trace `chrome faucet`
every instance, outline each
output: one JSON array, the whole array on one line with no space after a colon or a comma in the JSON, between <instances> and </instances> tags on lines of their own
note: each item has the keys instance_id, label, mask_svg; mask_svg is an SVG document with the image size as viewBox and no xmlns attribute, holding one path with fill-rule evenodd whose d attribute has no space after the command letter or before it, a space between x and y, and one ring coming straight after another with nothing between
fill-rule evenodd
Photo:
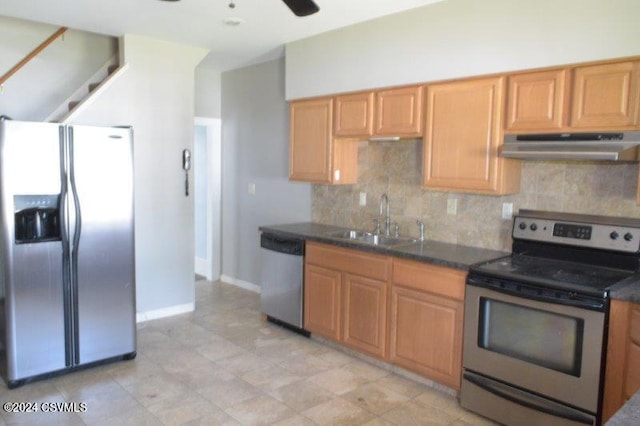
<instances>
[{"instance_id":1,"label":"chrome faucet","mask_svg":"<svg viewBox=\"0 0 640 426\"><path fill-rule=\"evenodd\" d=\"M374 235L379 235L381 231L381 227L379 219L375 218L373 219L374 225Z\"/></svg>"},{"instance_id":2,"label":"chrome faucet","mask_svg":"<svg viewBox=\"0 0 640 426\"><path fill-rule=\"evenodd\" d=\"M389 236L391 231L391 227L390 208L388 196L386 193L383 193L380 198L379 205L379 216L382 220L384 213L384 235ZM385 202L386 210L383 210L383 201Z\"/></svg>"}]
</instances>

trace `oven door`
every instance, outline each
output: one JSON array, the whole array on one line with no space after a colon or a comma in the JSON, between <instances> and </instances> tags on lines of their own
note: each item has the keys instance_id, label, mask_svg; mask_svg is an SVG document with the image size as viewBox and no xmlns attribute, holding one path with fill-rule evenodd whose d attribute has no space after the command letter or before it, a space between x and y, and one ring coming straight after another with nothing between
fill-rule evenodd
<instances>
[{"instance_id":1,"label":"oven door","mask_svg":"<svg viewBox=\"0 0 640 426\"><path fill-rule=\"evenodd\" d=\"M463 365L466 371L487 377L594 414L598 412L605 312L543 301L476 286L468 281L465 298L464 342ZM509 399L519 399L515 395Z\"/></svg>"}]
</instances>

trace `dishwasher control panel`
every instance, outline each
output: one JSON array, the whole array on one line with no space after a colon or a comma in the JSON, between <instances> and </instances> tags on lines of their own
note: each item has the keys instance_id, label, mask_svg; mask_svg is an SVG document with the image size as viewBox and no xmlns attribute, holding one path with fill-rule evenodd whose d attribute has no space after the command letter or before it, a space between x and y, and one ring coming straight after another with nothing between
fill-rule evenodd
<instances>
[{"instance_id":1,"label":"dishwasher control panel","mask_svg":"<svg viewBox=\"0 0 640 426\"><path fill-rule=\"evenodd\" d=\"M286 238L273 234L262 233L261 236L260 246L263 248L281 253L289 254L297 256L304 256L304 240L295 238Z\"/></svg>"}]
</instances>

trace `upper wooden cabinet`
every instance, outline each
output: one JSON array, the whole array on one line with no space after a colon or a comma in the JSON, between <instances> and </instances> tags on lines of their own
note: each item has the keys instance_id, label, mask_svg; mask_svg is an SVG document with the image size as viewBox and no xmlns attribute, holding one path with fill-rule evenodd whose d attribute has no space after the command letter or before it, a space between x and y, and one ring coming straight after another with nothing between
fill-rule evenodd
<instances>
[{"instance_id":1,"label":"upper wooden cabinet","mask_svg":"<svg viewBox=\"0 0 640 426\"><path fill-rule=\"evenodd\" d=\"M423 86L413 86L411 87L395 88L376 92L376 101L375 118L374 135L379 136L388 136L417 137L422 135L422 121Z\"/></svg>"},{"instance_id":2,"label":"upper wooden cabinet","mask_svg":"<svg viewBox=\"0 0 640 426\"><path fill-rule=\"evenodd\" d=\"M356 182L357 176L357 140L337 140L333 138L333 98L320 98L315 99L292 102L290 108L290 180L316 183L339 184L351 184Z\"/></svg>"},{"instance_id":3,"label":"upper wooden cabinet","mask_svg":"<svg viewBox=\"0 0 640 426\"><path fill-rule=\"evenodd\" d=\"M638 105L640 98L640 75L639 71L640 63L636 62L622 62L609 64L579 67L574 70L574 76L572 100L572 109L570 126L578 128L614 128L619 129L633 127L638 124Z\"/></svg>"},{"instance_id":4,"label":"upper wooden cabinet","mask_svg":"<svg viewBox=\"0 0 640 426\"><path fill-rule=\"evenodd\" d=\"M508 95L506 105L505 129L509 132L547 132L596 131L635 129L639 127L640 79L640 62L627 61L574 67L514 74L508 77Z\"/></svg>"},{"instance_id":5,"label":"upper wooden cabinet","mask_svg":"<svg viewBox=\"0 0 640 426\"><path fill-rule=\"evenodd\" d=\"M504 77L496 77L435 84L427 87L426 120L423 155L423 186L430 188L466 192L498 194L514 193L519 191L520 179L519 162L498 157L498 148L502 141L502 109Z\"/></svg>"},{"instance_id":6,"label":"upper wooden cabinet","mask_svg":"<svg viewBox=\"0 0 640 426\"><path fill-rule=\"evenodd\" d=\"M625 59L518 72L487 77L367 91L291 102L290 180L327 184L354 184L357 180L358 139L395 136L412 138L424 136L423 153L423 186L439 190L502 195L520 192L520 164L518 160L503 159L497 152L505 133L550 133L619 131L640 129L640 59L635 57Z\"/></svg>"},{"instance_id":7,"label":"upper wooden cabinet","mask_svg":"<svg viewBox=\"0 0 640 426\"><path fill-rule=\"evenodd\" d=\"M374 99L375 97L373 92L364 92L360 93L349 94L336 96L335 101L336 106L334 135L337 137L348 137L369 136L373 134L373 119Z\"/></svg>"},{"instance_id":8,"label":"upper wooden cabinet","mask_svg":"<svg viewBox=\"0 0 640 426\"><path fill-rule=\"evenodd\" d=\"M290 106L290 179L323 183L331 183L332 126L333 98L323 98L303 101L292 102Z\"/></svg>"},{"instance_id":9,"label":"upper wooden cabinet","mask_svg":"<svg viewBox=\"0 0 640 426\"><path fill-rule=\"evenodd\" d=\"M334 133L335 137L390 137L394 136L407 137L420 137L422 133L423 86L412 86L340 95L335 97L336 107Z\"/></svg>"},{"instance_id":10,"label":"upper wooden cabinet","mask_svg":"<svg viewBox=\"0 0 640 426\"><path fill-rule=\"evenodd\" d=\"M568 101L567 90L569 86L567 82L568 70L556 70L528 73L509 76L508 81L508 94L505 125L508 130L518 130L561 129L566 121Z\"/></svg>"}]
</instances>

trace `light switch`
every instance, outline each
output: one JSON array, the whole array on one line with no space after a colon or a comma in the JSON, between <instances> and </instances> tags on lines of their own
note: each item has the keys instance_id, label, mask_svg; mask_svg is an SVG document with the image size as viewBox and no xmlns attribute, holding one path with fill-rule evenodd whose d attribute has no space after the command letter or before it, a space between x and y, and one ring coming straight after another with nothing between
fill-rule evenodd
<instances>
[{"instance_id":1,"label":"light switch","mask_svg":"<svg viewBox=\"0 0 640 426\"><path fill-rule=\"evenodd\" d=\"M450 198L448 199L447 200L447 214L450 215L456 215L457 213L457 201L459 201L455 198Z\"/></svg>"},{"instance_id":2,"label":"light switch","mask_svg":"<svg viewBox=\"0 0 640 426\"><path fill-rule=\"evenodd\" d=\"M366 206L366 192L360 192L359 195L359 206Z\"/></svg>"},{"instance_id":3,"label":"light switch","mask_svg":"<svg viewBox=\"0 0 640 426\"><path fill-rule=\"evenodd\" d=\"M256 195L256 187L255 183L249 183L248 186L248 191L249 195L253 195L252 196Z\"/></svg>"},{"instance_id":4,"label":"light switch","mask_svg":"<svg viewBox=\"0 0 640 426\"><path fill-rule=\"evenodd\" d=\"M502 206L502 219L509 220L511 220L513 215L513 203L503 203Z\"/></svg>"}]
</instances>

